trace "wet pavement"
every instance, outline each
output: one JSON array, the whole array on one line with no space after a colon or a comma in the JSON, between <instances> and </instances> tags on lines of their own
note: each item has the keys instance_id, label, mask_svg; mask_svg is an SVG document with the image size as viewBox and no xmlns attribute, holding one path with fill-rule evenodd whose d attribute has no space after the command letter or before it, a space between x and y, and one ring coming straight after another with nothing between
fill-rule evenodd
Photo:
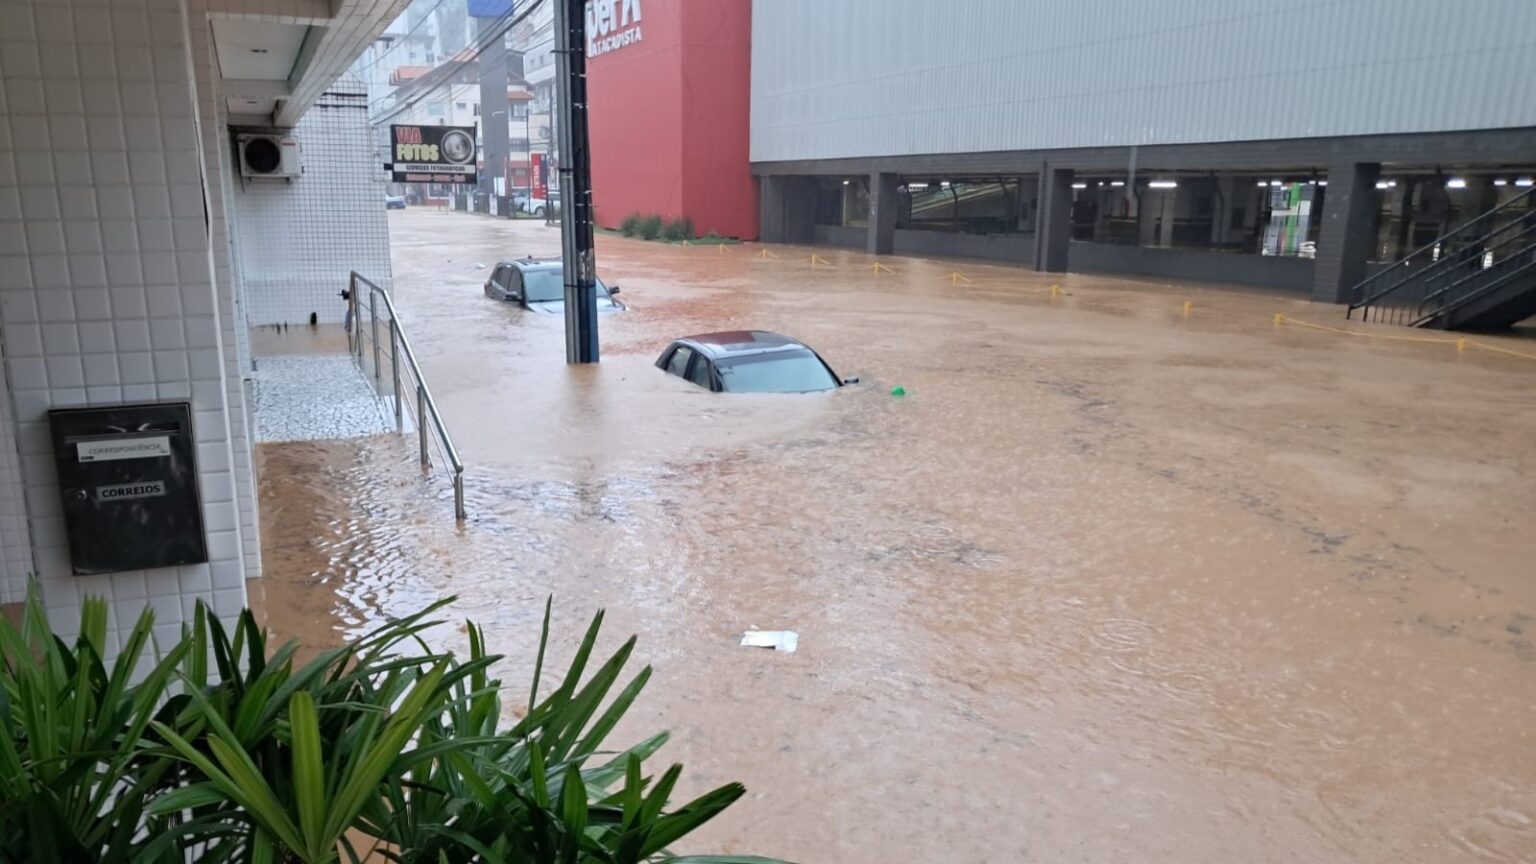
<instances>
[{"instance_id":1,"label":"wet pavement","mask_svg":"<svg viewBox=\"0 0 1536 864\"><path fill-rule=\"evenodd\" d=\"M679 247L601 236L599 270L632 311L602 318L603 363L591 368L563 364L563 321L485 299L480 287L496 257L559 253L558 233L541 225L414 210L390 213L400 314L467 465L469 523L455 527L447 480L417 468L414 441L393 436L260 447L264 578L251 586L274 628L320 643L452 593L455 614L484 624L513 694L525 689L544 596L554 594L560 652L568 652L592 611L608 608L608 645L633 632L657 674L619 736L673 729L665 756L688 765L688 792L740 778L749 796L683 850L770 854L803 861L1372 862L1536 861L1536 531L1536 362L1509 354L1276 325L1273 315L1350 329L1337 309L1264 294L901 258L878 273L864 254L777 246ZM859 385L831 394L779 397L708 394L651 367L667 340L689 332L773 328L805 340ZM750 627L799 631L793 655L737 646ZM1536 344L1518 337L1481 342L1536 355Z\"/></svg>"},{"instance_id":2,"label":"wet pavement","mask_svg":"<svg viewBox=\"0 0 1536 864\"><path fill-rule=\"evenodd\" d=\"M348 354L321 355L274 355L258 356L251 386L255 439L259 442L278 442L365 437L395 430L391 406L378 399L375 387Z\"/></svg>"}]
</instances>

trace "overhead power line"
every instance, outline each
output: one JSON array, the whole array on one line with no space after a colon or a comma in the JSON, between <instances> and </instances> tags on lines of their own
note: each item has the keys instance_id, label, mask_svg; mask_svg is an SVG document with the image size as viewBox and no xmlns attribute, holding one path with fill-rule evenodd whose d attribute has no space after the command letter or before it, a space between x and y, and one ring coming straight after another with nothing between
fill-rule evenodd
<instances>
[{"instance_id":1,"label":"overhead power line","mask_svg":"<svg viewBox=\"0 0 1536 864\"><path fill-rule=\"evenodd\" d=\"M452 84L455 77L470 63L478 59L481 54L497 40L502 39L508 30L525 20L541 7L546 0L535 0L521 12L512 12L495 19L498 23L480 34L472 45L464 50L470 52L460 59L438 65L429 74L442 79L439 83L415 93L403 103L391 107L382 113L370 116L370 122L376 126L411 108L446 84ZM374 106L370 104L370 112Z\"/></svg>"}]
</instances>

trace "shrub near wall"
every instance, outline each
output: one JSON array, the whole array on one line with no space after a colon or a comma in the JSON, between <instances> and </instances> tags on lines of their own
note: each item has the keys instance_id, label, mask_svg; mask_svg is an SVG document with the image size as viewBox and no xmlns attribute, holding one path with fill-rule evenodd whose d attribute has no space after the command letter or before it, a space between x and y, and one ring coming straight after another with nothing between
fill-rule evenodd
<instances>
[{"instance_id":1,"label":"shrub near wall","mask_svg":"<svg viewBox=\"0 0 1536 864\"><path fill-rule=\"evenodd\" d=\"M663 231L663 239L672 242L676 242L693 239L695 235L692 221L687 217L682 217L667 224Z\"/></svg>"},{"instance_id":2,"label":"shrub near wall","mask_svg":"<svg viewBox=\"0 0 1536 864\"><path fill-rule=\"evenodd\" d=\"M643 214L635 212L626 216L621 222L618 229L623 236L654 240L659 239L668 242L680 242L700 239L691 217L684 216L668 221L658 214ZM725 242L733 242L711 232L705 239L712 243Z\"/></svg>"}]
</instances>

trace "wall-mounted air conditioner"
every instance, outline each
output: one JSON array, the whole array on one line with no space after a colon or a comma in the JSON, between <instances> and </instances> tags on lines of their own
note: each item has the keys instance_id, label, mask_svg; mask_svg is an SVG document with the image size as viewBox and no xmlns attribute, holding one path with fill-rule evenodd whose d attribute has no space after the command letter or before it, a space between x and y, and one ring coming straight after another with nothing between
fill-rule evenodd
<instances>
[{"instance_id":1,"label":"wall-mounted air conditioner","mask_svg":"<svg viewBox=\"0 0 1536 864\"><path fill-rule=\"evenodd\" d=\"M240 170L242 178L267 178L290 179L299 177L302 172L298 142L291 137L269 134L244 133L237 135L236 143L240 164Z\"/></svg>"}]
</instances>

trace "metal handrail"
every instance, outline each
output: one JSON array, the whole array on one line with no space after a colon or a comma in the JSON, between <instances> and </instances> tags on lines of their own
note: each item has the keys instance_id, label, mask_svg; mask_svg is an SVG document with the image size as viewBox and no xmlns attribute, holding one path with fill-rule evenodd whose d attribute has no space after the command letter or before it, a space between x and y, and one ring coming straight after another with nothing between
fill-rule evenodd
<instances>
[{"instance_id":1,"label":"metal handrail","mask_svg":"<svg viewBox=\"0 0 1536 864\"><path fill-rule=\"evenodd\" d=\"M416 419L420 444L420 460L423 467L430 465L427 424L423 420L429 416L445 455L452 467L456 519L462 521L466 518L463 472L464 466L449 435L409 342L399 323L398 315L388 294L379 286L353 270L349 277L348 301L350 308L349 350L362 365L363 340L360 315L360 285L369 290L368 302L375 379L379 379L381 368L381 344L377 334L379 325L377 301L382 298L389 317L390 358L397 431L403 431L403 412L401 394L400 358L402 354L416 383Z\"/></svg>"},{"instance_id":2,"label":"metal handrail","mask_svg":"<svg viewBox=\"0 0 1536 864\"><path fill-rule=\"evenodd\" d=\"M1507 285L1530 272L1536 271L1536 258L1525 262L1513 270L1502 274L1477 286L1472 290L1444 303L1431 312L1424 313L1421 305L1419 316L1410 326L1423 326L1438 316L1455 310ZM1517 261L1519 258L1510 258L1506 261Z\"/></svg>"},{"instance_id":3,"label":"metal handrail","mask_svg":"<svg viewBox=\"0 0 1536 864\"><path fill-rule=\"evenodd\" d=\"M1366 288L1378 279L1410 266L1414 259L1439 247L1455 236L1536 194L1536 188L1532 188L1496 207L1475 216L1445 233L1353 286L1350 291L1351 301L1345 314L1348 319L1356 309L1368 308L1413 282L1433 278L1438 275L1435 271L1448 266L1453 256L1449 254L1442 256L1425 269L1412 273L1385 288L1367 296ZM1482 237L1470 242L1474 245L1501 231L1505 226L1499 226L1489 231ZM1536 207L1536 198L1531 205Z\"/></svg>"},{"instance_id":4,"label":"metal handrail","mask_svg":"<svg viewBox=\"0 0 1536 864\"><path fill-rule=\"evenodd\" d=\"M1521 248L1515 250L1514 256L1530 250L1530 243L1524 238L1536 232L1536 221L1523 220L1517 223L1509 223L1473 242L1476 255L1463 257L1462 263L1480 260L1485 253L1497 253L1513 244L1523 244ZM1488 268L1482 269L1428 293L1420 300L1420 309L1469 281L1479 278ZM1491 245L1481 245L1495 236L1517 228L1518 232ZM1501 265L1515 259L1506 256L1500 256L1497 264Z\"/></svg>"}]
</instances>

